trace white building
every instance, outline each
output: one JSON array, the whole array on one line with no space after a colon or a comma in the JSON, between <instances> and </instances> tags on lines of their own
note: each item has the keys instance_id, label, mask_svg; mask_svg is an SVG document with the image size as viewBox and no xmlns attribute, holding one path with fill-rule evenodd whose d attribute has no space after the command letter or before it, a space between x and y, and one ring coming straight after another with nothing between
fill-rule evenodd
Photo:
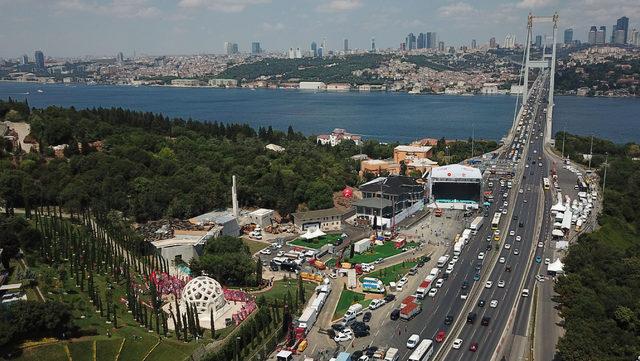
<instances>
[{"instance_id":1,"label":"white building","mask_svg":"<svg viewBox=\"0 0 640 361\"><path fill-rule=\"evenodd\" d=\"M304 90L326 90L326 84L322 82L304 82L304 81L299 83L299 89Z\"/></svg>"},{"instance_id":2,"label":"white building","mask_svg":"<svg viewBox=\"0 0 640 361\"><path fill-rule=\"evenodd\" d=\"M352 140L357 145L362 145L362 136L356 135L349 133L344 129L340 128L335 128L330 135L325 134L317 136L317 143L324 145L330 144L332 147L335 146L344 140Z\"/></svg>"}]
</instances>

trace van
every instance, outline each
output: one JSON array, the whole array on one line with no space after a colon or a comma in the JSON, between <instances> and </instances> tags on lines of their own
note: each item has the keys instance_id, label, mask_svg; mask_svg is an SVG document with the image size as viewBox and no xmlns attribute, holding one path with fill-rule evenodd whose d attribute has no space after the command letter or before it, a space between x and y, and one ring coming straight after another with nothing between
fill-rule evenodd
<instances>
[{"instance_id":1,"label":"van","mask_svg":"<svg viewBox=\"0 0 640 361\"><path fill-rule=\"evenodd\" d=\"M432 270L430 272L430 276L437 277L440 271L438 268L432 268Z\"/></svg>"},{"instance_id":2,"label":"van","mask_svg":"<svg viewBox=\"0 0 640 361\"><path fill-rule=\"evenodd\" d=\"M386 353L385 356L384 361L398 361L399 359L399 350L395 348L389 348Z\"/></svg>"},{"instance_id":3,"label":"van","mask_svg":"<svg viewBox=\"0 0 640 361\"><path fill-rule=\"evenodd\" d=\"M362 311L363 307L361 304L357 303L349 307L344 316L343 319L346 322L348 322L355 319L358 313Z\"/></svg>"}]
</instances>

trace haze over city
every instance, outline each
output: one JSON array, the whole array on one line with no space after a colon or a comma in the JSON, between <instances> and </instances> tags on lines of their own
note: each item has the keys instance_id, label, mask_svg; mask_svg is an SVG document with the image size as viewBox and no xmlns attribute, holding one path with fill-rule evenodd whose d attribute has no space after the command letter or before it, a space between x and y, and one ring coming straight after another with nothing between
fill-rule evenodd
<instances>
[{"instance_id":1,"label":"haze over city","mask_svg":"<svg viewBox=\"0 0 640 361\"><path fill-rule=\"evenodd\" d=\"M526 24L523 20L528 12L551 13L558 11L561 15L559 29L574 28L574 39L586 41L589 27L593 25L610 27L622 13L631 19L630 28L638 27L640 8L635 0L609 0L597 1L583 0L461 1L411 1L392 2L380 0L101 0L0 0L0 57L17 57L41 48L47 56L66 57L89 55L112 55L122 51L128 57L134 53L155 55L172 54L224 53L224 42L238 43L240 52L249 52L253 41L260 42L263 49L270 51L281 51L290 48L308 49L310 42L326 40L328 49L342 49L343 38L349 39L350 48L369 49L371 37L375 37L378 48L397 48L407 33L434 32L448 46L468 45L475 38L479 45L488 43L490 37L495 37L501 44L506 34L515 34L519 41L524 38Z\"/></svg>"}]
</instances>

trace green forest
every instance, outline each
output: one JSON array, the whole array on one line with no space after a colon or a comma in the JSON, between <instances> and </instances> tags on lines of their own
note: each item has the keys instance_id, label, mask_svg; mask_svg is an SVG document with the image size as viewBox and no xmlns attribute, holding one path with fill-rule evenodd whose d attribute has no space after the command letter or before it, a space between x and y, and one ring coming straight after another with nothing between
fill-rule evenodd
<instances>
[{"instance_id":1,"label":"green forest","mask_svg":"<svg viewBox=\"0 0 640 361\"><path fill-rule=\"evenodd\" d=\"M603 211L598 220L600 227L594 232L581 235L577 243L570 246L568 254L564 260L566 276L559 278L555 288L566 333L558 343L558 354L561 361L610 361L634 360L640 353L640 210L637 206L640 202L640 162L631 159L639 154L638 144L617 145L604 140L594 139L594 153L609 152ZM589 153L590 139L566 134L565 153L574 154ZM600 180L604 175L604 165L599 163ZM562 142L556 141L556 149L561 152ZM555 139L563 139L560 133Z\"/></svg>"},{"instance_id":2,"label":"green forest","mask_svg":"<svg viewBox=\"0 0 640 361\"><path fill-rule=\"evenodd\" d=\"M573 91L581 87L587 87L592 89L588 95L594 95L594 90L605 91L619 89L624 89L628 90L630 94L640 95L640 90L632 80L637 77L637 75L640 71L640 60L631 60L624 62L630 67L626 68L622 68L619 60L593 64L578 64L575 66L568 66L558 71L556 77L556 91L562 92ZM624 82L625 77L632 81ZM576 72L579 67L581 72Z\"/></svg>"}]
</instances>

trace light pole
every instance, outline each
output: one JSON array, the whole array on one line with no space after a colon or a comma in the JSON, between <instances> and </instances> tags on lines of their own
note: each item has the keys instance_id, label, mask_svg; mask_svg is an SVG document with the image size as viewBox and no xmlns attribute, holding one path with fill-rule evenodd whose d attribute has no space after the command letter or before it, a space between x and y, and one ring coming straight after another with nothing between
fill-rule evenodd
<instances>
[{"instance_id":1,"label":"light pole","mask_svg":"<svg viewBox=\"0 0 640 361\"><path fill-rule=\"evenodd\" d=\"M604 199L606 183L606 180L608 164L608 152L606 152L605 155L605 160L603 182L603 187L602 191L603 195L603 201Z\"/></svg>"},{"instance_id":2,"label":"light pole","mask_svg":"<svg viewBox=\"0 0 640 361\"><path fill-rule=\"evenodd\" d=\"M240 361L239 349L240 339L241 339L240 336L237 336L235 340L235 359L236 361Z\"/></svg>"}]
</instances>

